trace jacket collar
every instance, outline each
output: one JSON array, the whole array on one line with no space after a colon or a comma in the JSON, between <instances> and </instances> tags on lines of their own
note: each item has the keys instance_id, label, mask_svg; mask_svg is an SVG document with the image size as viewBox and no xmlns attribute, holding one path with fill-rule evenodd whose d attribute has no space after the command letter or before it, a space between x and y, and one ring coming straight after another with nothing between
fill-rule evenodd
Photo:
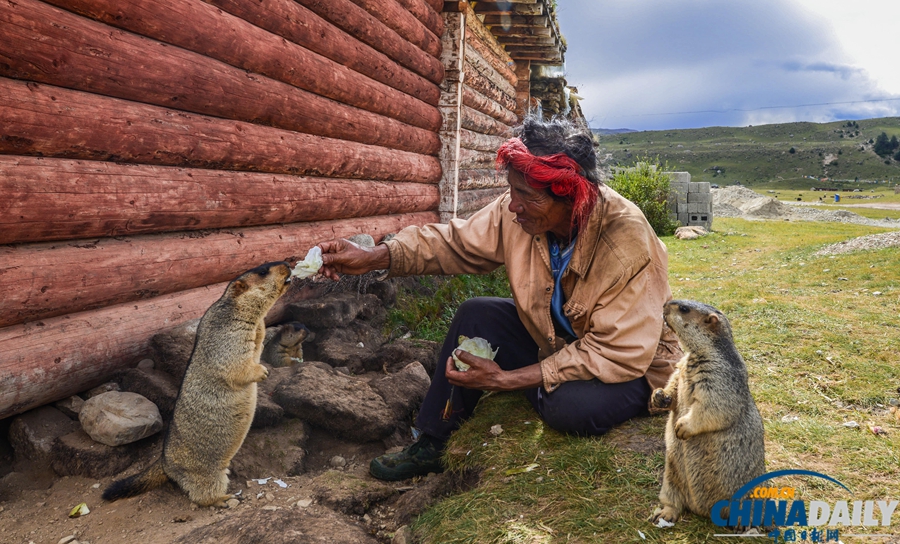
<instances>
[{"instance_id":1,"label":"jacket collar","mask_svg":"<svg viewBox=\"0 0 900 544\"><path fill-rule=\"evenodd\" d=\"M576 245L568 269L580 277L584 277L591 266L602 232L602 225L605 213L606 201L604 192L605 186L601 185L596 203L585 228L576 239Z\"/></svg>"}]
</instances>

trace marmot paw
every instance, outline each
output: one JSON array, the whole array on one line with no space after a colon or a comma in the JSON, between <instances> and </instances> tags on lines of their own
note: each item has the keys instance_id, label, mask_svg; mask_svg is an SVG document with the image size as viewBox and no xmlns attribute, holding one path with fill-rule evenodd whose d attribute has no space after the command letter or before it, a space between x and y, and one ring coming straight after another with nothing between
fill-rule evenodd
<instances>
[{"instance_id":1,"label":"marmot paw","mask_svg":"<svg viewBox=\"0 0 900 544\"><path fill-rule=\"evenodd\" d=\"M671 397L665 393L664 389L658 387L653 393L651 397L651 407L657 409L666 409L670 407L672 402L672 397Z\"/></svg>"},{"instance_id":2,"label":"marmot paw","mask_svg":"<svg viewBox=\"0 0 900 544\"><path fill-rule=\"evenodd\" d=\"M684 418L682 418L675 422L674 428L675 436L681 440L685 440L695 435L695 433L691 432L688 422L686 422Z\"/></svg>"},{"instance_id":3,"label":"marmot paw","mask_svg":"<svg viewBox=\"0 0 900 544\"><path fill-rule=\"evenodd\" d=\"M651 523L661 528L673 526L678 518L679 514L671 506L658 506L648 520Z\"/></svg>"}]
</instances>

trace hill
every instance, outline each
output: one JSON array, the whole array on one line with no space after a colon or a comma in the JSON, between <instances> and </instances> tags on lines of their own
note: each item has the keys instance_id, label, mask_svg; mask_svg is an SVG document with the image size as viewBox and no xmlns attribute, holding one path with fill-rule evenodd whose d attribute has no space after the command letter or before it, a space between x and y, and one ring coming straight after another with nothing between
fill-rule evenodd
<instances>
[{"instance_id":1,"label":"hill","mask_svg":"<svg viewBox=\"0 0 900 544\"><path fill-rule=\"evenodd\" d=\"M806 187L813 185L840 186L839 180L900 183L900 161L879 157L873 150L873 142L883 131L889 136L900 136L900 118L890 117L864 120L823 123L800 122L742 127L717 127L596 135L600 157L607 166L629 166L642 157L658 158L669 170L690 172L693 181L706 181L723 185L739 183L751 186L769 183L785 188Z\"/></svg>"}]
</instances>

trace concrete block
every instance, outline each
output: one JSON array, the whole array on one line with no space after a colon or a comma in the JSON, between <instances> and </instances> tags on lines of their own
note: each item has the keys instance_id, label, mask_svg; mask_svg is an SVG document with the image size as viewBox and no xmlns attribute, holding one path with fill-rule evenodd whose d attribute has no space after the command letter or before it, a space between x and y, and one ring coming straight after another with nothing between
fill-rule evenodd
<instances>
[{"instance_id":1,"label":"concrete block","mask_svg":"<svg viewBox=\"0 0 900 544\"><path fill-rule=\"evenodd\" d=\"M689 193L694 192L699 192L699 187L700 183L698 182L691 182L689 185L688 191Z\"/></svg>"},{"instance_id":2,"label":"concrete block","mask_svg":"<svg viewBox=\"0 0 900 544\"><path fill-rule=\"evenodd\" d=\"M691 179L691 176L689 172L666 172L670 177L673 183L689 183Z\"/></svg>"},{"instance_id":3,"label":"concrete block","mask_svg":"<svg viewBox=\"0 0 900 544\"><path fill-rule=\"evenodd\" d=\"M710 183L708 182L697 182L699 186L699 192L704 193L709 193L710 191Z\"/></svg>"},{"instance_id":4,"label":"concrete block","mask_svg":"<svg viewBox=\"0 0 900 544\"><path fill-rule=\"evenodd\" d=\"M688 203L707 203L711 201L711 196L709 192L696 192L688 193Z\"/></svg>"},{"instance_id":5,"label":"concrete block","mask_svg":"<svg viewBox=\"0 0 900 544\"><path fill-rule=\"evenodd\" d=\"M686 213L679 212L677 216L677 220L683 225L688 225L689 223L689 214L685 212Z\"/></svg>"}]
</instances>

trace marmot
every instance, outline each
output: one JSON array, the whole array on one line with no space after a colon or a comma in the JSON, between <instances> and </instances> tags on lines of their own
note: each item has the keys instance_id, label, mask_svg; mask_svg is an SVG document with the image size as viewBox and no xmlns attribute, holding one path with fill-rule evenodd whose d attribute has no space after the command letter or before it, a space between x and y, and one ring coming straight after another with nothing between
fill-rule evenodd
<instances>
[{"instance_id":1,"label":"marmot","mask_svg":"<svg viewBox=\"0 0 900 544\"><path fill-rule=\"evenodd\" d=\"M257 383L267 377L269 371L259 362L265 334L264 317L275 302L288 288L292 268L285 262L272 262L247 271L231 282L220 299L207 310L199 324L193 349L174 408L173 418L166 435L161 458L141 473L112 483L103 493L103 499L111 501L140 494L171 480L178 484L194 503L203 506L224 506L227 499L228 474L227 467L248 433L255 411L257 399Z\"/></svg>"},{"instance_id":2,"label":"marmot","mask_svg":"<svg viewBox=\"0 0 900 544\"><path fill-rule=\"evenodd\" d=\"M743 485L765 471L763 422L749 390L746 365L735 347L729 322L720 311L708 305L693 301L673 300L664 305L664 320L675 331L685 355L678 363L665 389L656 389L651 398L651 408L670 410L665 433L666 455L664 476L659 498L661 503L649 520L656 524L661 519L673 524L685 509L708 518L715 502L728 499Z\"/></svg>"},{"instance_id":3,"label":"marmot","mask_svg":"<svg viewBox=\"0 0 900 544\"><path fill-rule=\"evenodd\" d=\"M273 367L280 367L291 366L297 362L302 361L303 355L302 342L310 336L310 332L303 324L296 322L291 322L281 326L275 330L265 342L260 361L266 363Z\"/></svg>"}]
</instances>

